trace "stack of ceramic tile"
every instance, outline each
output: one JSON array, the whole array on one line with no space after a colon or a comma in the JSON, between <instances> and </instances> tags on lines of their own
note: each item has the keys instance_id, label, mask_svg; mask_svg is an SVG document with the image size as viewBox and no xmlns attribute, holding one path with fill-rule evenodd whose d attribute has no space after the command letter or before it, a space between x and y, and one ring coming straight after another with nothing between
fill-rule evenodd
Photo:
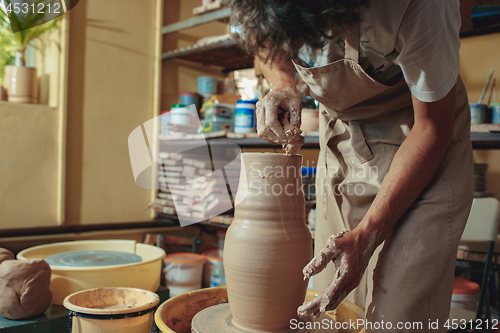
<instances>
[{"instance_id":1,"label":"stack of ceramic tile","mask_svg":"<svg viewBox=\"0 0 500 333\"><path fill-rule=\"evenodd\" d=\"M225 168L223 173L221 169L213 171L212 162L208 159L204 160L193 154L185 153L170 154L166 153L160 153L161 163L158 170L159 192L154 207L157 212L170 215L176 215L203 220L222 213L231 211L233 204L230 188L227 184L233 185L238 183L239 175L239 168L231 167Z\"/></svg>"}]
</instances>

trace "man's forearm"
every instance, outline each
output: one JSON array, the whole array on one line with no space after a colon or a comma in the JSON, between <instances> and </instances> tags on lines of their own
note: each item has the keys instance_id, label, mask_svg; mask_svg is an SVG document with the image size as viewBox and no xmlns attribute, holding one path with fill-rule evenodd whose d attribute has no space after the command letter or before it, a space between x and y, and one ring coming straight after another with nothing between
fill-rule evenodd
<instances>
[{"instance_id":1,"label":"man's forearm","mask_svg":"<svg viewBox=\"0 0 500 333\"><path fill-rule=\"evenodd\" d=\"M277 88L290 87L296 91L296 87L294 77L295 69L293 64L285 53L279 54L273 59L269 59L265 50L261 50L258 55L260 65L265 78L269 85L271 91Z\"/></svg>"}]
</instances>

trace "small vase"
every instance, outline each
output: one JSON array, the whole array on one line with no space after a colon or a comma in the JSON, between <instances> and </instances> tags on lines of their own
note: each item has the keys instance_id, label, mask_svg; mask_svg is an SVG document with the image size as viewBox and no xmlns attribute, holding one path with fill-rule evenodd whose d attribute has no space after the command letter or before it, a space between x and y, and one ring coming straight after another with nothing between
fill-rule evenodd
<instances>
[{"instance_id":1,"label":"small vase","mask_svg":"<svg viewBox=\"0 0 500 333\"><path fill-rule=\"evenodd\" d=\"M265 332L275 332L290 331L290 320L297 318L297 308L303 303L308 283L303 278L302 270L312 257L312 237L306 225L304 216L305 202L302 190L301 169L302 156L298 155L288 156L283 154L259 153L242 153L242 167L233 222L227 231L224 248L224 261L229 304L233 318L233 324L243 330Z\"/></svg>"},{"instance_id":2,"label":"small vase","mask_svg":"<svg viewBox=\"0 0 500 333\"><path fill-rule=\"evenodd\" d=\"M37 73L35 68L30 68L22 66L15 66L9 65L5 67L5 77L4 75L5 86L7 90L8 101L18 103L38 103L38 94Z\"/></svg>"}]
</instances>

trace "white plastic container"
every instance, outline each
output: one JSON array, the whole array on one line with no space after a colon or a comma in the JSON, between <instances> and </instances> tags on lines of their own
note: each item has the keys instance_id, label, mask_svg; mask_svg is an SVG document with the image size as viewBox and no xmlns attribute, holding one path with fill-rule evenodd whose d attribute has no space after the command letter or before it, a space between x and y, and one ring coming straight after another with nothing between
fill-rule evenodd
<instances>
[{"instance_id":1,"label":"white plastic container","mask_svg":"<svg viewBox=\"0 0 500 333\"><path fill-rule=\"evenodd\" d=\"M477 310L480 288L478 284L472 281L458 277L455 277L454 284L451 306L457 308L469 310L474 312Z\"/></svg>"},{"instance_id":2,"label":"white plastic container","mask_svg":"<svg viewBox=\"0 0 500 333\"><path fill-rule=\"evenodd\" d=\"M95 289L86 290L71 294L65 298L63 304L70 311L71 321L72 323L70 332L75 333L150 333L155 308L158 304L160 299L158 295L152 292L144 290L131 288L99 288Z\"/></svg>"},{"instance_id":3,"label":"white plastic container","mask_svg":"<svg viewBox=\"0 0 500 333\"><path fill-rule=\"evenodd\" d=\"M170 297L174 296L201 288L202 284L203 268L206 257L203 255L191 253L176 253L167 255L164 259L166 267L163 270L166 283L170 293Z\"/></svg>"},{"instance_id":4,"label":"white plastic container","mask_svg":"<svg viewBox=\"0 0 500 333\"><path fill-rule=\"evenodd\" d=\"M256 131L255 116L256 100L250 101L238 100L235 107L234 126L234 133L250 133Z\"/></svg>"},{"instance_id":5,"label":"white plastic container","mask_svg":"<svg viewBox=\"0 0 500 333\"><path fill-rule=\"evenodd\" d=\"M206 257L204 268L204 286L211 287L221 286L225 286L225 275L223 269L223 258L220 256L219 249L215 249L202 252Z\"/></svg>"},{"instance_id":6,"label":"white plastic container","mask_svg":"<svg viewBox=\"0 0 500 333\"><path fill-rule=\"evenodd\" d=\"M179 105L173 105L170 112L170 123L176 125L189 125L190 121L190 110L188 107L184 107Z\"/></svg>"}]
</instances>

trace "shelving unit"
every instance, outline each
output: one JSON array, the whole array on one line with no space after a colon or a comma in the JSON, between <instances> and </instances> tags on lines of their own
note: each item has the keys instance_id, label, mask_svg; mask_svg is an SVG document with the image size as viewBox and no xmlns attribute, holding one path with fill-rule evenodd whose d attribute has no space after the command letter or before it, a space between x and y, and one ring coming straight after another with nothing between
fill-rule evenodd
<instances>
[{"instance_id":1,"label":"shelving unit","mask_svg":"<svg viewBox=\"0 0 500 333\"><path fill-rule=\"evenodd\" d=\"M207 43L170 51L162 54L162 60L165 61L173 59L181 59L203 64L205 66L211 65L224 67L224 72L240 69L253 68L253 56L248 54L238 47L234 37L230 36L224 40L213 43ZM175 23L163 27L162 32L164 36L176 32L218 20L227 21L230 15L229 9L225 8Z\"/></svg>"},{"instance_id":2,"label":"shelving unit","mask_svg":"<svg viewBox=\"0 0 500 333\"><path fill-rule=\"evenodd\" d=\"M175 50L162 54L162 60L181 59L200 63L206 66L212 65L225 67L224 72L240 69L252 68L254 63L253 56L247 54L238 47L236 41L233 37L228 37L227 39L212 43L203 44L176 50Z\"/></svg>"},{"instance_id":3,"label":"shelving unit","mask_svg":"<svg viewBox=\"0 0 500 333\"><path fill-rule=\"evenodd\" d=\"M241 148L272 148L281 149L281 146L269 142L259 137L249 137L247 138L239 138L235 139L227 138L207 138L206 140L209 145L212 142L220 143L225 141L236 144ZM471 140L473 148L478 150L493 149L500 149L500 132L493 133L471 133ZM305 136L305 142L301 149L319 149L319 137L315 136Z\"/></svg>"}]
</instances>

